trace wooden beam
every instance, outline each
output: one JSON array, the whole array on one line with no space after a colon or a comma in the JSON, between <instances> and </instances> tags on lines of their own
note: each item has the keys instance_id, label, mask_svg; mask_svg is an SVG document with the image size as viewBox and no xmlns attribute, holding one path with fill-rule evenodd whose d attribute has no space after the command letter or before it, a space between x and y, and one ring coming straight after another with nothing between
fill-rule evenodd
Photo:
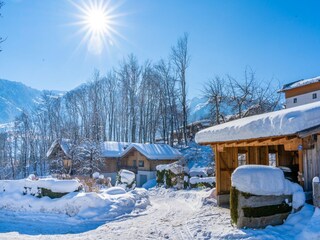
<instances>
[{"instance_id":1,"label":"wooden beam","mask_svg":"<svg viewBox=\"0 0 320 240\"><path fill-rule=\"evenodd\" d=\"M217 146L217 152L224 152L224 145L220 144L215 145Z\"/></svg>"},{"instance_id":2,"label":"wooden beam","mask_svg":"<svg viewBox=\"0 0 320 240\"><path fill-rule=\"evenodd\" d=\"M218 146L216 145L211 147L215 148L214 149L215 155L215 166L216 182L216 196L220 194L221 184L221 177L220 170L221 166L220 165L219 154L220 154L218 150Z\"/></svg>"},{"instance_id":3,"label":"wooden beam","mask_svg":"<svg viewBox=\"0 0 320 240\"><path fill-rule=\"evenodd\" d=\"M304 187L304 174L303 157L303 152L302 143L302 139L299 139L299 143L300 143L298 147L298 159L299 165L298 180L301 186Z\"/></svg>"},{"instance_id":4,"label":"wooden beam","mask_svg":"<svg viewBox=\"0 0 320 240\"><path fill-rule=\"evenodd\" d=\"M297 151L299 146L300 144L301 146L301 139L295 138L294 139L288 140L287 141L284 145L285 152L286 151Z\"/></svg>"}]
</instances>

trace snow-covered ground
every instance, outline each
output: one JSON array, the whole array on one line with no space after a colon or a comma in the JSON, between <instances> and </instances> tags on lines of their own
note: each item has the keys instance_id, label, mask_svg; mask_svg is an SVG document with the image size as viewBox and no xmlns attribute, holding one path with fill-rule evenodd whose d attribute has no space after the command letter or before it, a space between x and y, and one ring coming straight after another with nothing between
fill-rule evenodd
<instances>
[{"instance_id":1,"label":"snow-covered ground","mask_svg":"<svg viewBox=\"0 0 320 240\"><path fill-rule=\"evenodd\" d=\"M149 190L148 193L151 204L146 210L137 214L127 214L105 223L99 223L92 221L72 221L70 217L66 217L59 218L56 216L36 214L16 214L5 211L0 211L0 228L2 233L0 233L0 239L57 239L61 240L66 239L319 239L320 210L314 211L314 207L310 205L306 205L300 212L290 215L287 221L283 225L260 230L246 229L237 229L230 224L230 216L229 209L217 207L214 200L210 197L212 190L183 190L175 191L170 189L158 188ZM58 230L50 235L36 235L41 227L48 231L43 234L50 234L50 228ZM59 235L59 229L63 235Z\"/></svg>"}]
</instances>

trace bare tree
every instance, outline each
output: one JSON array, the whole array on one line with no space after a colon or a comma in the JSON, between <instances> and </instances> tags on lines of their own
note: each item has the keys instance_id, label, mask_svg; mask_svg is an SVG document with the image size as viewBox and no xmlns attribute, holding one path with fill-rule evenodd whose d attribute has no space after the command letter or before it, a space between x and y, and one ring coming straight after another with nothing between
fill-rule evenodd
<instances>
[{"instance_id":1,"label":"bare tree","mask_svg":"<svg viewBox=\"0 0 320 240\"><path fill-rule=\"evenodd\" d=\"M172 51L171 58L174 65L176 69L180 86L181 101L182 107L182 115L183 121L182 119L183 129L183 136L185 144L187 144L187 133L186 129L187 125L187 116L188 112L187 111L187 96L186 75L186 71L189 66L190 58L189 54L188 53L188 35L189 34L185 33L182 37L178 39L176 46L172 47Z\"/></svg>"},{"instance_id":2,"label":"bare tree","mask_svg":"<svg viewBox=\"0 0 320 240\"><path fill-rule=\"evenodd\" d=\"M250 69L246 68L245 72L244 73L244 80L240 81L234 78L229 75L227 75L229 82L229 88L230 92L229 95L230 105L236 113L237 114L237 118L242 118L244 110L245 110L252 105L254 97L254 92L256 88L255 76L254 72Z\"/></svg>"},{"instance_id":3,"label":"bare tree","mask_svg":"<svg viewBox=\"0 0 320 240\"><path fill-rule=\"evenodd\" d=\"M213 123L215 124L219 124L221 123L221 119L223 119L222 110L221 108L223 107L222 105L226 100L226 85L224 79L223 79L218 76L216 76L216 77L208 81L203 87L203 92L204 96L208 99L212 107L212 108L211 112L214 119Z\"/></svg>"}]
</instances>

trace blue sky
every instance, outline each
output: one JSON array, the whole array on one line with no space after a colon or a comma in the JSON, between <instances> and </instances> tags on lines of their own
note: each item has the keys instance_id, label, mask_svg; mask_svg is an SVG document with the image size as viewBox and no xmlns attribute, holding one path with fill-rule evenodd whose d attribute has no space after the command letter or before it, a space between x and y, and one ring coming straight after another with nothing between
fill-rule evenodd
<instances>
[{"instance_id":1,"label":"blue sky","mask_svg":"<svg viewBox=\"0 0 320 240\"><path fill-rule=\"evenodd\" d=\"M139 0L111 1L111 6L118 6L112 14L117 15L115 28L122 37L114 35L114 42L106 47L100 56L88 52L86 44L80 45L84 34L77 34L81 26L71 24L79 21L80 10L66 0L4 0L6 4L1 10L3 16L0 20L0 36L8 38L1 46L3 50L0 54L0 78L22 82L34 88L41 89L69 90L90 79L95 68L104 73L118 65L122 58L133 52L142 64L148 59L155 61L169 56L171 47L184 32L189 32L189 48L191 60L187 75L189 97L200 95L203 83L216 75L230 74L235 77L242 78L245 66L249 66L256 72L256 76L263 81L275 80L284 83L320 75L319 55L320 51L320 1L283 1L245 0L241 1L187 0Z\"/></svg>"}]
</instances>

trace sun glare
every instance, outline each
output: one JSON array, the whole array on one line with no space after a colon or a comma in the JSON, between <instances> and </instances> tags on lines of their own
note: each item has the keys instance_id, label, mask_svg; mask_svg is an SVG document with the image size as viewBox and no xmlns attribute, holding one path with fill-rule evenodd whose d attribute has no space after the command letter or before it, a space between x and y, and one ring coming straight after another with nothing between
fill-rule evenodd
<instances>
[{"instance_id":1,"label":"sun glare","mask_svg":"<svg viewBox=\"0 0 320 240\"><path fill-rule=\"evenodd\" d=\"M71 1L74 6L79 10L79 14L77 14L77 18L80 20L76 22L76 25L80 25L80 32L83 33L83 38L81 42L87 45L88 51L92 53L97 55L102 54L103 50L108 46L112 46L115 41L115 36L122 36L115 30L115 26L119 24L116 21L119 14L114 13L118 6L111 5L110 1L94 0L89 0L85 1Z\"/></svg>"},{"instance_id":2,"label":"sun glare","mask_svg":"<svg viewBox=\"0 0 320 240\"><path fill-rule=\"evenodd\" d=\"M105 12L101 9L91 9L87 14L86 19L88 26L93 33L94 34L105 34L107 31L108 21L108 17Z\"/></svg>"}]
</instances>

